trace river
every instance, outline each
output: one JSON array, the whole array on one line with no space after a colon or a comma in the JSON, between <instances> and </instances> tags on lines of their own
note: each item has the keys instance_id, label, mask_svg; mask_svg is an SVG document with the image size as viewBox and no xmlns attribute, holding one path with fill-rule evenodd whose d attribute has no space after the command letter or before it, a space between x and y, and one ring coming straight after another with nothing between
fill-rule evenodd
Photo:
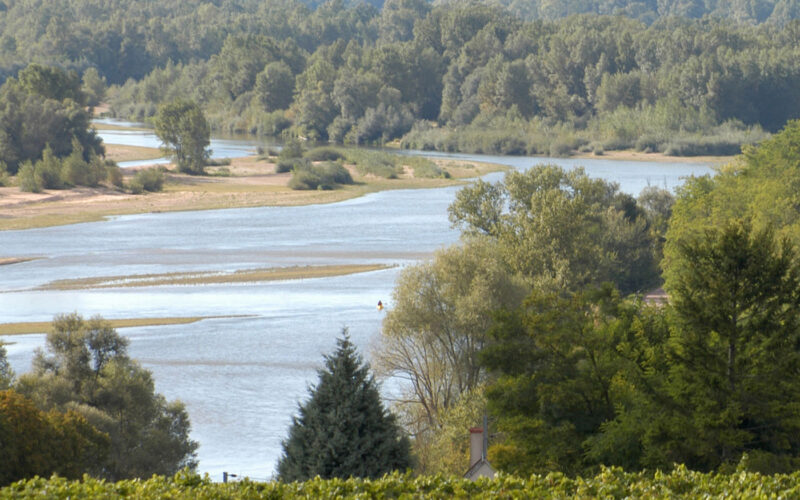
<instances>
[{"instance_id":1,"label":"river","mask_svg":"<svg viewBox=\"0 0 800 500\"><path fill-rule=\"evenodd\" d=\"M458 188L386 191L339 203L298 207L274 207L119 216L102 222L0 233L1 256L36 257L32 261L0 267L0 322L49 321L55 314L76 311L88 317L99 313L107 318L189 316L229 316L185 325L121 329L131 341L130 354L154 374L157 392L186 403L192 425L192 437L199 442L199 470L220 481L223 471L262 480L272 476L293 413L315 379L324 353L330 353L343 327L367 359L385 314L374 307L380 299L391 308L391 292L399 270L458 240L458 233L449 226L446 210ZM385 270L348 276L263 283L60 291L30 290L56 279L201 270L229 271L259 267L377 262L395 266ZM675 188L684 176L711 173L710 167L698 163L622 162L600 159L580 160L425 153L429 155L500 163L523 169L546 161L569 169L582 164L589 175L619 182L622 190L636 195L647 184ZM29 370L34 350L44 344L43 334L5 337L12 367L19 373ZM99 134L108 143L153 146L154 136L146 132L112 131ZM216 157L248 154L258 145L253 140L212 142ZM392 380L383 387L388 398L397 390Z\"/></svg>"}]
</instances>

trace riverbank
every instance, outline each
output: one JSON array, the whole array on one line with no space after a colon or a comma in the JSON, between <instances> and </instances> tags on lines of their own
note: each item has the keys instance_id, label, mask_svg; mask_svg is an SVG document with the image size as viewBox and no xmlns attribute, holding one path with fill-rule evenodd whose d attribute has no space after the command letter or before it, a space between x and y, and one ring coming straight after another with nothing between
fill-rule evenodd
<instances>
[{"instance_id":1,"label":"riverbank","mask_svg":"<svg viewBox=\"0 0 800 500\"><path fill-rule=\"evenodd\" d=\"M251 156L232 160L230 165L207 168L207 176L191 176L178 173L171 169L166 172L163 192L134 195L110 187L87 188L83 187L67 190L47 190L41 193L23 193L16 187L0 187L0 230L17 230L97 221L114 216L144 213L272 206L294 206L337 202L384 190L432 188L463 184L466 180L509 168L501 165L450 160L436 160L437 165L449 174L451 178L415 178L412 169L407 169L394 180L360 174L353 166L348 166L355 183L328 191L314 191L293 190L288 188L291 173L276 173L276 165L268 159ZM120 146L108 145L109 155L119 150ZM135 169L124 169L124 175L129 178L135 173Z\"/></svg>"}]
</instances>

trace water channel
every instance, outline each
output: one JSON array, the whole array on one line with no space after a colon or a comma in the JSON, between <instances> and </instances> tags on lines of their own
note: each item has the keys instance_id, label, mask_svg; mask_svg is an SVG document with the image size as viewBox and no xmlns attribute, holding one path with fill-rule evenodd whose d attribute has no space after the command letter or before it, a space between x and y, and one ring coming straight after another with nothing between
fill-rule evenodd
<instances>
[{"instance_id":1,"label":"water channel","mask_svg":"<svg viewBox=\"0 0 800 500\"><path fill-rule=\"evenodd\" d=\"M265 480L273 474L292 415L314 381L324 353L330 352L343 327L366 356L377 339L384 314L374 307L379 299L391 306L391 290L400 269L458 241L459 234L449 226L446 210L458 188L386 191L334 204L293 207L274 207L119 216L102 222L0 233L1 256L36 257L28 262L0 267L0 322L49 321L55 314L76 311L88 317L97 314L112 318L191 316L227 316L184 325L121 329L131 341L130 354L154 374L157 392L186 403L192 425L192 437L199 442L199 470L220 481L223 471ZM148 287L67 291L35 291L31 289L57 279L187 271L228 271L266 267L346 263L378 263L396 266L386 270L341 277L250 284ZM571 168L582 165L589 175L618 182L622 190L636 195L647 184L675 188L687 176L713 172L707 165L696 163L624 162L599 159L582 160L424 153L435 156L501 163L520 169L544 162ZM44 335L24 335L4 338L14 370L19 373L29 370L34 349L44 345ZM138 131L101 132L105 142L157 147L153 134ZM255 141L213 141L214 156L239 156L254 151ZM387 381L384 392L391 394L394 382Z\"/></svg>"}]
</instances>

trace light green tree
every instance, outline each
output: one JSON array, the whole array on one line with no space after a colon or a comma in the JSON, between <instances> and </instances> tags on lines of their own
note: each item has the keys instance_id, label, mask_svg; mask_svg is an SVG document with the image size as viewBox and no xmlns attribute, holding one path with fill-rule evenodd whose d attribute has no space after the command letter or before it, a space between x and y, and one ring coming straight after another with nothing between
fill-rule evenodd
<instances>
[{"instance_id":1,"label":"light green tree","mask_svg":"<svg viewBox=\"0 0 800 500\"><path fill-rule=\"evenodd\" d=\"M403 424L410 430L417 441L429 440L441 427L443 414L459 402L462 395L477 388L485 378L477 357L486 340L486 332L492 322L492 312L497 309L517 306L527 289L496 256L496 249L489 241L473 240L466 244L437 252L432 261L409 267L403 270L395 287L392 304L384 321L379 345L374 356L378 372L406 380L406 392L401 403L397 405Z\"/></svg>"}]
</instances>

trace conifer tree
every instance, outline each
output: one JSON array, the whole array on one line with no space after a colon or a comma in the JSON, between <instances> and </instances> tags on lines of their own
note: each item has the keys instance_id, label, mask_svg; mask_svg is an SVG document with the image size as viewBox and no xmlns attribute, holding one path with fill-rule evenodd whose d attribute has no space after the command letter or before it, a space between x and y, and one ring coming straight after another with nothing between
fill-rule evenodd
<instances>
[{"instance_id":1,"label":"conifer tree","mask_svg":"<svg viewBox=\"0 0 800 500\"><path fill-rule=\"evenodd\" d=\"M383 407L377 386L369 371L369 365L364 363L345 331L343 337L337 340L337 348L333 355L325 356L325 368L319 371L319 383L310 389L310 399L299 407L298 415L294 417L288 438L283 442L283 454L277 466L280 479L286 481L301 481L318 475L323 478L346 477L376 478L394 470L402 470L411 466L409 441L402 434L394 416Z\"/></svg>"}]
</instances>

